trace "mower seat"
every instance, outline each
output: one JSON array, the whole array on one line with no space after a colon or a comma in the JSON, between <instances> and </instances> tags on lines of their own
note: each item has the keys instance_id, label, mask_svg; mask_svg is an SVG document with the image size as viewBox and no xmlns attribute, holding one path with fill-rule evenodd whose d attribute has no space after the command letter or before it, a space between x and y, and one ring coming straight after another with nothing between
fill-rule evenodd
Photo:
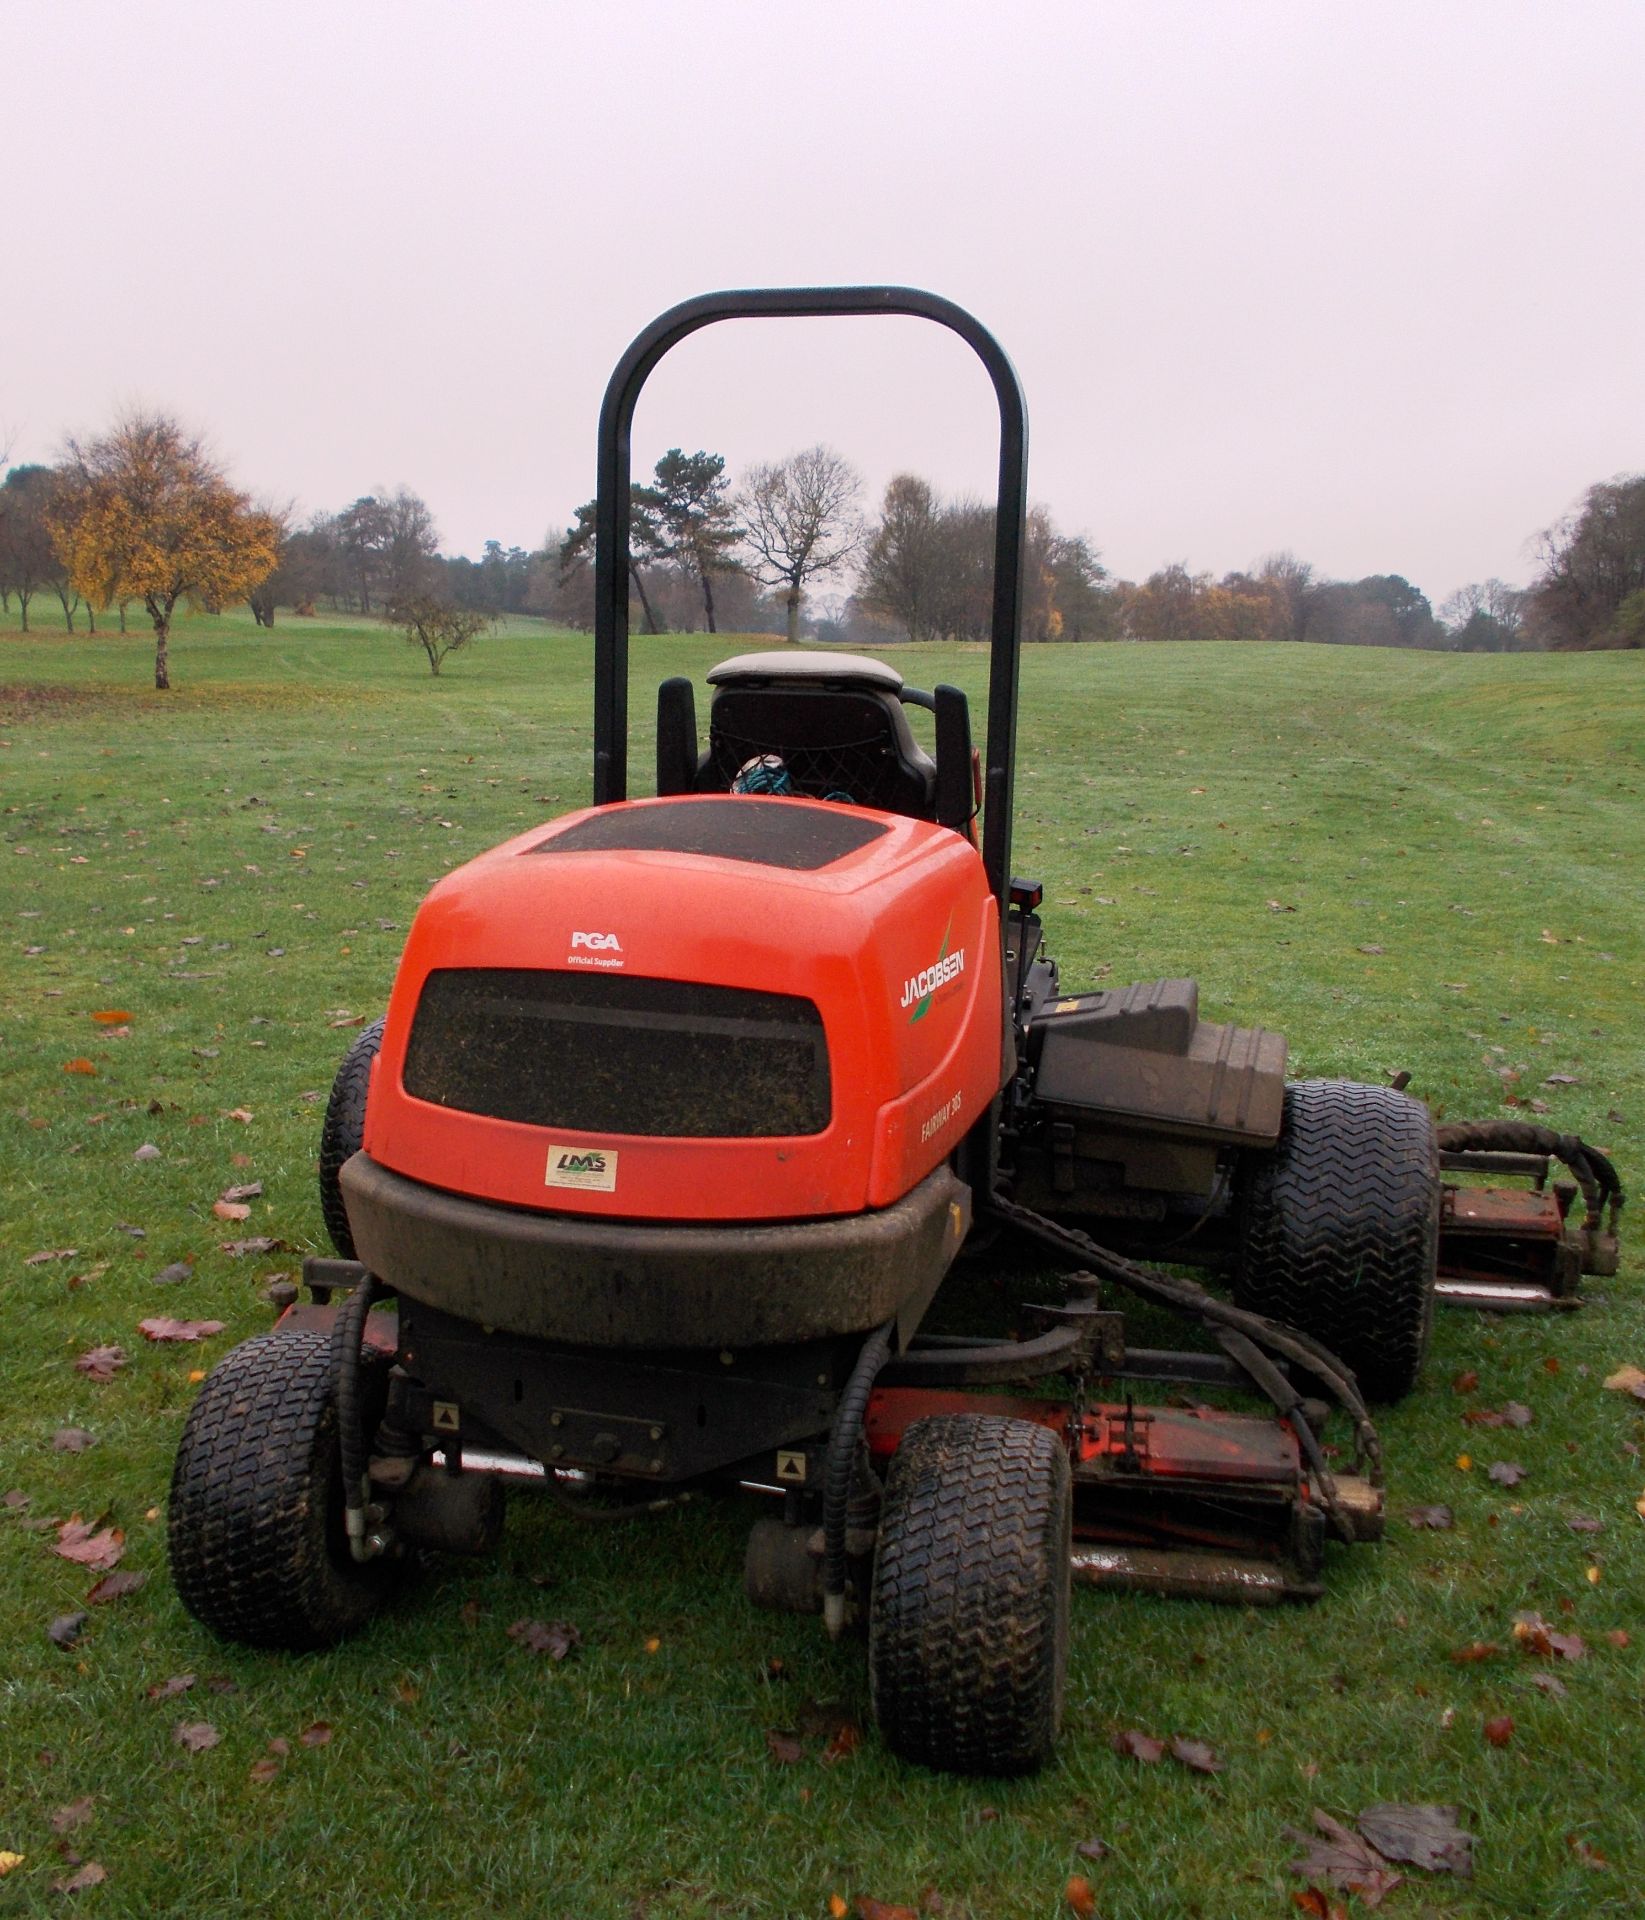
<instances>
[{"instance_id":1,"label":"mower seat","mask_svg":"<svg viewBox=\"0 0 1645 1920\"><path fill-rule=\"evenodd\" d=\"M689 682L667 682L659 694L659 792L727 792L745 761L765 753L782 756L798 793L818 799L845 799L858 805L928 820L936 818L937 765L914 741L901 701L903 677L892 668L862 656L806 651L746 654L718 664L707 676L714 689L707 751L698 758Z\"/></svg>"}]
</instances>

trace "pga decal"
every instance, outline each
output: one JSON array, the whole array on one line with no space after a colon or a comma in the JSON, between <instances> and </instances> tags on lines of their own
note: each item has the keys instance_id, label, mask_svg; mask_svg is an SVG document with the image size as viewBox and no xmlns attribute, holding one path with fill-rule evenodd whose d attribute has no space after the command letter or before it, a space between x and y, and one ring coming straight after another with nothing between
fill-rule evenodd
<instances>
[{"instance_id":1,"label":"pga decal","mask_svg":"<svg viewBox=\"0 0 1645 1920\"><path fill-rule=\"evenodd\" d=\"M545 1174L545 1186L591 1191L614 1192L617 1184L619 1154L616 1150L558 1145L549 1146Z\"/></svg>"},{"instance_id":2,"label":"pga decal","mask_svg":"<svg viewBox=\"0 0 1645 1920\"><path fill-rule=\"evenodd\" d=\"M623 951L619 938L615 932L574 930L571 935L567 965L605 969L619 969L624 966Z\"/></svg>"}]
</instances>

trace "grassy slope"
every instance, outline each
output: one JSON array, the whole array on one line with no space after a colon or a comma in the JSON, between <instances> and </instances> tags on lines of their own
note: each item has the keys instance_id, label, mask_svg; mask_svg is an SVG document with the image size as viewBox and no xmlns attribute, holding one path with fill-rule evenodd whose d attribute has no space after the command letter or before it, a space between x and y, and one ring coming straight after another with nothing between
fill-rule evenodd
<instances>
[{"instance_id":1,"label":"grassy slope","mask_svg":"<svg viewBox=\"0 0 1645 1920\"><path fill-rule=\"evenodd\" d=\"M10 1517L0 1521L7 1662L0 1843L29 1857L0 1887L0 1913L53 1904L50 1809L93 1793L96 1817L67 1842L110 1869L94 1900L107 1912L823 1914L830 1892L908 1901L934 1883L954 1915L1054 1914L1076 1841L1098 1832L1116 1849L1092 1874L1103 1915L1263 1915L1290 1912L1283 1827L1384 1799L1460 1801L1481 1838L1477 1881L1403 1889L1386 1910L1460 1915L1632 1913L1645 1870L1641 1646L1609 1647L1606 1629L1640 1628L1640 1410L1598 1384L1613 1365L1645 1359L1638 1224L1606 1304L1563 1320L1443 1318L1428 1388L1385 1422L1392 1511L1444 1499L1459 1517L1448 1535L1394 1524L1385 1548L1336 1556L1328 1597L1311 1612L1252 1613L1080 1594L1067 1735L1058 1767L1018 1786L933 1779L894 1766L871 1740L842 1765L773 1766L762 1729L794 1724L808 1697L867 1708L860 1646L827 1647L812 1621L754 1615L740 1597L741 1512L698 1508L647 1529L577 1532L523 1500L496 1565L444 1564L357 1644L320 1659L260 1658L215 1645L182 1614L165 1576L160 1511L191 1369L267 1322L257 1283L320 1244L312 1172L318 1107L349 1033L331 1024L381 1006L416 899L446 866L587 796L589 643L528 628L480 643L436 681L377 628L284 621L268 638L232 618L180 627L169 699L149 692L147 641L0 637L0 873L8 955L0 979L5 1319L0 1483L29 1493L32 1516L108 1512L148 1587L93 1615L80 1648L60 1653L42 1632L90 1583ZM1048 926L1069 983L1193 971L1209 1012L1286 1029L1298 1069L1376 1078L1403 1065L1439 1111L1503 1112L1498 1067L1645 1180L1645 909L1639 862L1645 687L1639 656L1455 658L1299 648L1033 649L1026 660L1016 870L1045 878ZM1453 1647L1506 1638L1514 1609L1565 1607L1592 1650L1549 1699L1517 1656L1457 1667ZM1119 1759L1106 1736L1128 1725L1209 1738L1230 1763L1214 1782ZM1525 1432L1464 1429L1449 1378L1475 1364L1483 1403L1533 1406ZM575 1620L585 1651L555 1668L505 1639L517 1617ZM230 1331L205 1349L148 1346L134 1328L153 1311L222 1318ZM636 689L730 650L698 638L635 643ZM911 679L984 685L981 652L916 649L898 659ZM220 1188L257 1177L267 1192L244 1229L211 1219ZM113 1384L86 1383L73 1354L111 1340L132 1356ZM258 1263L216 1251L239 1232L281 1235L292 1251ZM189 1757L169 1737L179 1718L210 1718L222 1744ZM247 1768L277 1735L295 1747L272 1785L252 1785ZM202 1679L185 1699L150 1705L144 1686L184 1670ZM1506 1711L1518 1725L1506 1751L1484 1745L1482 1718ZM80 1457L51 1450L65 1422L100 1436ZM1531 1469L1512 1495L1484 1478L1499 1457ZM316 1719L337 1729L331 1745L305 1751L294 1737ZM1568 1836L1586 1837L1616 1864L1584 1868ZM135 1015L127 1038L89 1019L109 1007ZM150 1276L187 1257L193 1278L163 1289ZM33 1250L73 1246L75 1259L29 1268ZM1579 1512L1605 1518L1597 1537L1567 1530Z\"/></svg>"}]
</instances>

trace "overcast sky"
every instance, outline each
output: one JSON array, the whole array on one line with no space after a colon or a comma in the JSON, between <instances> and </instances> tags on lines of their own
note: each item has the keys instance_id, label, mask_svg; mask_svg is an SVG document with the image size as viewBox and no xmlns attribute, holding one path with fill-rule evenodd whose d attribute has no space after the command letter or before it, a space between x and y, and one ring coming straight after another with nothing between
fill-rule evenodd
<instances>
[{"instance_id":1,"label":"overcast sky","mask_svg":"<svg viewBox=\"0 0 1645 1920\"><path fill-rule=\"evenodd\" d=\"M1287 547L1333 577L1401 571L1439 602L1463 581L1531 576L1530 540L1596 480L1645 467L1644 6L1635 0L1523 4L970 4L970 0L702 0L492 4L0 0L6 150L0 416L17 460L53 458L65 430L94 431L133 401L168 408L207 433L241 485L314 511L402 482L428 499L448 551L539 541L592 492L596 409L611 364L652 315L689 294L729 285L905 282L955 297L992 327L1016 362L1029 398L1032 494L1132 579L1176 558L1218 573ZM826 439L860 465L874 494L902 467L957 493L991 489L997 429L985 376L964 347L928 324L886 320L742 323L697 336L663 362L639 407L636 470L672 444L723 451L733 469Z\"/></svg>"}]
</instances>

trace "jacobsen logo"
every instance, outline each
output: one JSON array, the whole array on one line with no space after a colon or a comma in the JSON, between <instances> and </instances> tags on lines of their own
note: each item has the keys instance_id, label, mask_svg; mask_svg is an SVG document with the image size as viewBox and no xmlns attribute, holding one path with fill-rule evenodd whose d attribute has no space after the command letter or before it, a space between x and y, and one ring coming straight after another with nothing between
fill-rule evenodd
<instances>
[{"instance_id":1,"label":"jacobsen logo","mask_svg":"<svg viewBox=\"0 0 1645 1920\"><path fill-rule=\"evenodd\" d=\"M611 1192L616 1189L619 1154L616 1150L580 1148L557 1144L549 1146L545 1174L545 1186Z\"/></svg>"},{"instance_id":2,"label":"jacobsen logo","mask_svg":"<svg viewBox=\"0 0 1645 1920\"><path fill-rule=\"evenodd\" d=\"M945 930L942 949L936 962L906 980L900 1004L905 1009L912 1007L910 1024L923 1018L930 1006L934 994L941 988L962 975L965 967L966 951L962 948L950 953L947 949L949 933Z\"/></svg>"},{"instance_id":3,"label":"jacobsen logo","mask_svg":"<svg viewBox=\"0 0 1645 1920\"><path fill-rule=\"evenodd\" d=\"M922 1144L926 1143L944 1128L961 1111L962 1097L957 1091L945 1104L928 1118L921 1126L920 1139Z\"/></svg>"},{"instance_id":4,"label":"jacobsen logo","mask_svg":"<svg viewBox=\"0 0 1645 1920\"><path fill-rule=\"evenodd\" d=\"M567 966L620 969L625 965L620 939L613 931L572 931Z\"/></svg>"}]
</instances>

